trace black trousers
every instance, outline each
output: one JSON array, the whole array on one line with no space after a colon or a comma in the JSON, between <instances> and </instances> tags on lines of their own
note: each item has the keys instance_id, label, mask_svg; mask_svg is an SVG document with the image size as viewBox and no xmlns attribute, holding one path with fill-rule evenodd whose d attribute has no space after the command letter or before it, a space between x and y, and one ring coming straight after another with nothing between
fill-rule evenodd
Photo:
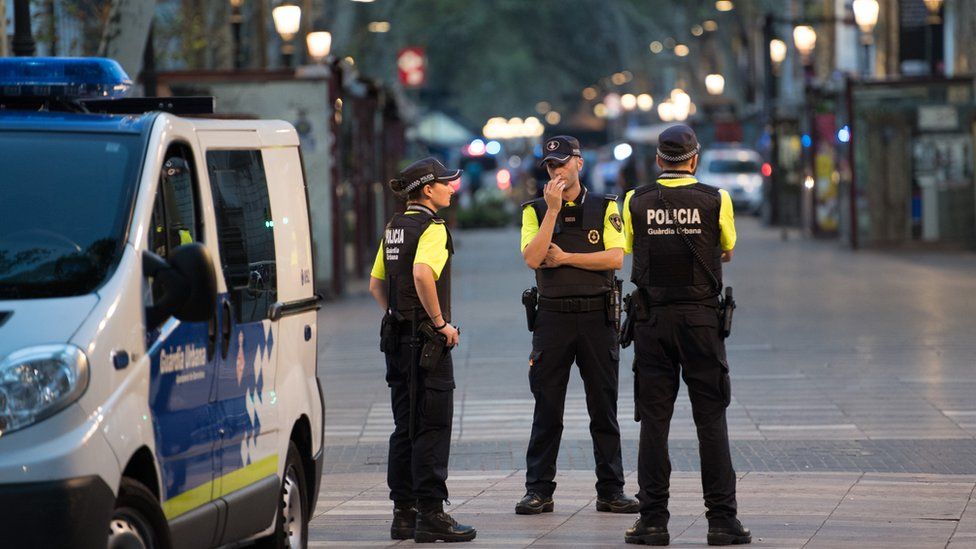
<instances>
[{"instance_id":1,"label":"black trousers","mask_svg":"<svg viewBox=\"0 0 976 549\"><path fill-rule=\"evenodd\" d=\"M398 351L386 354L387 370L386 379L391 391L391 400L395 426L389 442L388 469L388 482L391 500L426 500L439 502L448 498L446 483L452 430L454 377L452 360L449 351L437 367L428 372L418 366L410 368L415 356L410 345L410 337L401 338ZM413 440L409 437L410 400L409 395L411 370L417 373L415 412L415 431Z\"/></svg>"},{"instance_id":2,"label":"black trousers","mask_svg":"<svg viewBox=\"0 0 976 549\"><path fill-rule=\"evenodd\" d=\"M650 319L635 325L635 362L639 388L638 407L641 419L638 472L640 511L654 525L666 526L670 515L667 509L671 468L668 451L669 429L679 385L679 373L687 386L698 436L703 490L707 518L711 526L722 527L730 524L736 515L735 476L731 461L725 410L730 403L731 391L724 342L718 334L718 311L713 307L691 304L651 307Z\"/></svg>"},{"instance_id":3,"label":"black trousers","mask_svg":"<svg viewBox=\"0 0 976 549\"><path fill-rule=\"evenodd\" d=\"M565 313L540 310L536 320L529 370L530 387L535 399L532 430L527 452L526 489L550 497L555 489L556 462L562 433L565 398L570 371L574 360L578 365L585 389L590 433L593 442L597 481L596 489L599 496L609 496L620 492L624 487L619 426L617 420L619 349L614 328L608 325L605 312Z\"/></svg>"}]
</instances>

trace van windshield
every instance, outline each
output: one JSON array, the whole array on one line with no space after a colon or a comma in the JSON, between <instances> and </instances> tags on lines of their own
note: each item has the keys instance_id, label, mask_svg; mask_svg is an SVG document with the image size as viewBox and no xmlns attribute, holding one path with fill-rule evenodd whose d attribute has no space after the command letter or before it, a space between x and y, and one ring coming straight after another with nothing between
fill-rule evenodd
<instances>
[{"instance_id":1,"label":"van windshield","mask_svg":"<svg viewBox=\"0 0 976 549\"><path fill-rule=\"evenodd\" d=\"M0 131L0 156L3 160L0 172L0 299L25 299L81 295L93 292L114 270L120 256L140 162L140 139L139 135L14 131Z\"/></svg>"}]
</instances>

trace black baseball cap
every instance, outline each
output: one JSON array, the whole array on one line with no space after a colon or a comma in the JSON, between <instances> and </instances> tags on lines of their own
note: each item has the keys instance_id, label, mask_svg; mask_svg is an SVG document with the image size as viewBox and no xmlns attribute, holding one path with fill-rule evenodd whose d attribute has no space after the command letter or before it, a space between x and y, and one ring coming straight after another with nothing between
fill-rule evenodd
<instances>
[{"instance_id":1,"label":"black baseball cap","mask_svg":"<svg viewBox=\"0 0 976 549\"><path fill-rule=\"evenodd\" d=\"M657 150L657 155L666 161L673 162L682 162L687 160L699 153L700 149L696 134L693 129L686 125L679 124L670 127L661 132L659 139L659 144Z\"/></svg>"},{"instance_id":2,"label":"black baseball cap","mask_svg":"<svg viewBox=\"0 0 976 549\"><path fill-rule=\"evenodd\" d=\"M398 179L403 182L403 192L407 193L424 184L432 183L436 181L446 182L451 181L460 176L462 169L450 170L443 165L440 161L432 157L428 157L414 162L402 170L399 175Z\"/></svg>"},{"instance_id":3,"label":"black baseball cap","mask_svg":"<svg viewBox=\"0 0 976 549\"><path fill-rule=\"evenodd\" d=\"M549 138L543 145L543 158L539 161L539 166L544 166L547 160L554 160L560 163L565 163L572 156L581 156L580 144L576 138L569 136L562 135Z\"/></svg>"}]
</instances>

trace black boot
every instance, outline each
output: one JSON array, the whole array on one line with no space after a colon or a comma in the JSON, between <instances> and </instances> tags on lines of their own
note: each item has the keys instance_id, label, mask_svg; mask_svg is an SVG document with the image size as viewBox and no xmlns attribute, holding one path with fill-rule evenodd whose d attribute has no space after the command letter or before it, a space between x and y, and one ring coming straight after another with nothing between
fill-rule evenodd
<instances>
[{"instance_id":1,"label":"black boot","mask_svg":"<svg viewBox=\"0 0 976 549\"><path fill-rule=\"evenodd\" d=\"M648 519L641 517L636 521L632 527L625 532L625 542L629 544L642 544L656 546L665 546L669 545L670 539L668 531L666 526L655 525L651 525Z\"/></svg>"},{"instance_id":2,"label":"black boot","mask_svg":"<svg viewBox=\"0 0 976 549\"><path fill-rule=\"evenodd\" d=\"M420 504L418 511L414 539L418 543L429 543L438 541L453 542L462 542L474 540L477 532L473 527L457 523L451 516L444 512L440 502L436 504Z\"/></svg>"},{"instance_id":3,"label":"black boot","mask_svg":"<svg viewBox=\"0 0 976 549\"><path fill-rule=\"evenodd\" d=\"M752 539L750 530L743 527L737 519L733 519L731 524L714 527L710 525L707 535L707 539L708 545L719 546L729 545L750 544Z\"/></svg>"},{"instance_id":4,"label":"black boot","mask_svg":"<svg viewBox=\"0 0 976 549\"><path fill-rule=\"evenodd\" d=\"M526 515L537 514L548 512L552 512L554 508L554 503L551 496L544 496L535 492L526 492L524 497L518 502L515 508L516 514Z\"/></svg>"},{"instance_id":5,"label":"black boot","mask_svg":"<svg viewBox=\"0 0 976 549\"><path fill-rule=\"evenodd\" d=\"M397 540L412 539L414 536L417 512L414 500L404 500L394 502L393 519L391 526L391 539Z\"/></svg>"},{"instance_id":6,"label":"black boot","mask_svg":"<svg viewBox=\"0 0 976 549\"><path fill-rule=\"evenodd\" d=\"M640 504L636 499L629 497L621 492L608 497L602 497L598 496L596 502L596 510L599 512L605 512L631 514L639 512Z\"/></svg>"}]
</instances>

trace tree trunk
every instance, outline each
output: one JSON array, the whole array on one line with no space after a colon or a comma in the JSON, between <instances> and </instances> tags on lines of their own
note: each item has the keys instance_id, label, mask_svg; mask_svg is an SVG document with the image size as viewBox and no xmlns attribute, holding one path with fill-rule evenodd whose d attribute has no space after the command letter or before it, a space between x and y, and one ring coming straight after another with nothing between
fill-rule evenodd
<instances>
[{"instance_id":1,"label":"tree trunk","mask_svg":"<svg viewBox=\"0 0 976 549\"><path fill-rule=\"evenodd\" d=\"M109 57L118 61L133 79L137 79L142 69L143 53L155 9L155 0L113 0L109 18L104 30L99 48L99 56Z\"/></svg>"}]
</instances>

